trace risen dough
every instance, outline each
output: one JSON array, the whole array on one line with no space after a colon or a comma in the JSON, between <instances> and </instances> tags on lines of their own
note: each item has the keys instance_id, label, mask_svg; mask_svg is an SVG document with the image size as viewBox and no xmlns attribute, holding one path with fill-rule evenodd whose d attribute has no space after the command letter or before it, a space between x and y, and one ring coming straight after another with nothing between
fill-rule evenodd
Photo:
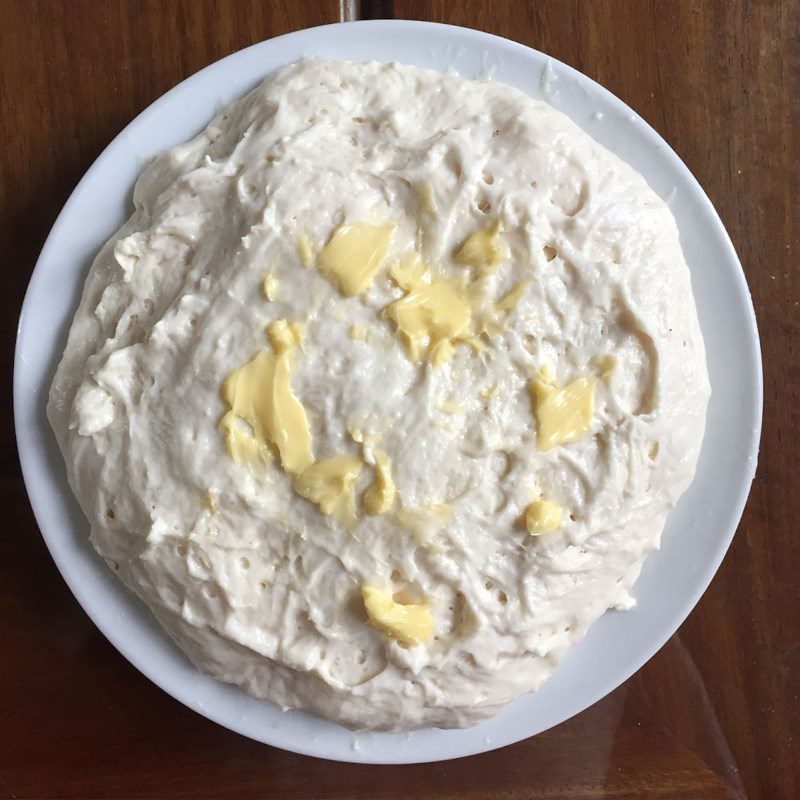
<instances>
[{"instance_id":1,"label":"risen dough","mask_svg":"<svg viewBox=\"0 0 800 800\"><path fill-rule=\"evenodd\" d=\"M96 549L142 599L201 670L284 707L299 707L352 726L380 729L470 726L541 683L604 610L632 606L628 591L660 537L667 512L693 478L709 392L701 336L674 218L642 178L559 112L508 87L405 66L310 60L287 67L220 113L201 135L159 157L143 171L134 193L135 213L92 265L47 408ZM268 346L265 328L276 319L302 323L302 345L294 353L291 390L306 412L316 461L347 456L357 465L356 524L348 524L300 495L273 448L261 470L233 462L219 424L227 409L221 391L225 378ZM470 299L469 334L444 347L439 367L424 353L413 357L387 307L405 294L389 270L413 251ZM368 288L348 298L316 263L317 254L343 222L393 226L390 247ZM553 386L592 381L588 422L575 439L540 450L531 386L543 368ZM367 585L412 598L433 623L433 638L413 646L368 621L362 593ZM525 530L526 509L540 497L564 510L541 536ZM379 470L383 457L395 494L364 510L362 498Z\"/></svg>"}]
</instances>

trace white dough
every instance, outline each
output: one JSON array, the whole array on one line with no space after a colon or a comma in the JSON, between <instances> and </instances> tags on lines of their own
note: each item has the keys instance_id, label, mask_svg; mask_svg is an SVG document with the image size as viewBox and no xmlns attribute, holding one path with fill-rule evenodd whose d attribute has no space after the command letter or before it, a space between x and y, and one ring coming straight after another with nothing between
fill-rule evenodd
<instances>
[{"instance_id":1,"label":"white dough","mask_svg":"<svg viewBox=\"0 0 800 800\"><path fill-rule=\"evenodd\" d=\"M644 179L556 110L507 86L393 64L306 60L282 70L216 116L204 133L157 158L142 174L134 191L135 213L94 261L51 392L48 414L64 455L71 484L90 523L92 544L202 671L283 707L299 707L350 726L377 729L468 726L488 717L517 696L536 689L593 622L609 608L626 608L644 558L658 546L667 513L692 479L704 429L709 390L702 339L674 218ZM292 388L308 412L316 459L364 452L349 434L355 428L378 435L392 462L401 508L448 503L455 514L442 530L410 530L393 515L365 516L350 531L297 494L276 460L263 477L233 463L220 430L223 379L268 344L264 327L275 319L306 320L304 350L298 350ZM469 234L500 220L511 256L480 284L479 308L488 308L524 278L523 298L483 355L460 343L451 361L438 369L411 361L382 309L401 295L386 268L416 246L441 275L464 275L452 255ZM301 266L295 240L306 234L318 249L343 221L374 221L397 225L387 261L364 296L345 299L318 269ZM617 368L598 383L592 431L577 442L539 452L528 383L547 364L561 384L598 371L596 359L611 355ZM395 585L423 593L430 605L437 637L422 646L402 647L368 623L359 591L362 584ZM533 538L520 522L529 503L541 494L565 509L562 529ZM277 301L267 302L260 287L269 268L281 284ZM421 209L419 187L428 184L437 211ZM365 341L347 335L353 324L369 331ZM370 469L363 469L358 495L370 484Z\"/></svg>"}]
</instances>

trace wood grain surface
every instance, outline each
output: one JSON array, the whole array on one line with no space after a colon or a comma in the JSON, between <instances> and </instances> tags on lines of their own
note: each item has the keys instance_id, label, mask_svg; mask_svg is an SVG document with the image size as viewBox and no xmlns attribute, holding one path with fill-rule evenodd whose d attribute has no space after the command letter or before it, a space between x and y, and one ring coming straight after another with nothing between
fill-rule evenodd
<instances>
[{"instance_id":1,"label":"wood grain surface","mask_svg":"<svg viewBox=\"0 0 800 800\"><path fill-rule=\"evenodd\" d=\"M4 373L0 446L0 677L0 797L41 797L500 798L636 798L792 800L800 794L800 411L800 213L800 7L795 0L471 0L319 0L195 1L0 0L0 252L3 256L0 349ZM20 476L12 427L11 379L15 325L26 285L45 236L76 182L108 142L130 119L177 82L233 50L291 30L338 20L342 17L388 16L433 20L483 29L540 49L591 76L627 102L664 136L699 179L722 216L747 273L760 326L764 359L766 403L759 472L739 531L716 579L677 635L628 683L586 712L545 734L499 751L459 761L407 767L343 765L292 755L249 741L190 712L139 675L94 628L63 583L37 531Z\"/></svg>"}]
</instances>

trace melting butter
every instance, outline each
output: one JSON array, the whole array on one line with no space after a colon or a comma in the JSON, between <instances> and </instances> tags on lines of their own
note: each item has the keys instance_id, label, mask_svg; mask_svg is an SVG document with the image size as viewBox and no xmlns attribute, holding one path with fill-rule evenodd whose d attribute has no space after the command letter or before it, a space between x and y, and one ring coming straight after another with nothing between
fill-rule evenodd
<instances>
[{"instance_id":1,"label":"melting butter","mask_svg":"<svg viewBox=\"0 0 800 800\"><path fill-rule=\"evenodd\" d=\"M468 297L459 284L452 279L432 277L429 269L414 255L394 267L391 271L392 277L406 293L404 297L394 302L384 310L384 315L395 323L411 359L417 361L426 355L435 368L452 358L455 342L466 334L472 318L472 308Z\"/></svg>"},{"instance_id":2,"label":"melting butter","mask_svg":"<svg viewBox=\"0 0 800 800\"><path fill-rule=\"evenodd\" d=\"M253 467L269 462L271 445L277 449L283 469L292 474L299 474L313 462L311 451L311 436L305 409L293 392L291 383L299 337L298 328L281 319L268 328L274 353L263 350L256 354L250 362L232 371L223 384L222 395L230 410L224 415L221 425L226 434L226 443L229 453L235 462Z\"/></svg>"},{"instance_id":3,"label":"melting butter","mask_svg":"<svg viewBox=\"0 0 800 800\"><path fill-rule=\"evenodd\" d=\"M299 321L294 321L289 323L284 320L278 320L271 323L267 326L267 334L276 353L292 353L297 346L302 346L305 327L303 323Z\"/></svg>"},{"instance_id":4,"label":"melting butter","mask_svg":"<svg viewBox=\"0 0 800 800\"><path fill-rule=\"evenodd\" d=\"M480 331L491 338L503 333L507 325L509 318L514 311L524 295L527 285L527 281L520 281L505 295L495 303L491 311L481 320Z\"/></svg>"},{"instance_id":5,"label":"melting butter","mask_svg":"<svg viewBox=\"0 0 800 800\"><path fill-rule=\"evenodd\" d=\"M377 271L383 262L390 246L394 230L394 225L372 225L358 223L341 225L333 234L330 240L318 256L318 264L323 273L345 296L352 297L364 291L371 283Z\"/></svg>"},{"instance_id":6,"label":"melting butter","mask_svg":"<svg viewBox=\"0 0 800 800\"><path fill-rule=\"evenodd\" d=\"M368 335L368 330L360 326L352 325L348 331L348 335L351 340L358 341L363 341L367 339Z\"/></svg>"},{"instance_id":7,"label":"melting butter","mask_svg":"<svg viewBox=\"0 0 800 800\"><path fill-rule=\"evenodd\" d=\"M304 348L304 341L306 326L304 322L296 321L289 323L282 321L278 321L270 324L267 328L267 332L274 346L277 339L281 339L284 347L294 347L299 346L302 351Z\"/></svg>"},{"instance_id":8,"label":"melting butter","mask_svg":"<svg viewBox=\"0 0 800 800\"><path fill-rule=\"evenodd\" d=\"M350 456L341 456L318 462L308 467L295 479L294 486L296 492L305 498L317 504L324 514L334 516L344 523L352 523L355 519L355 495L356 485L362 466L361 459Z\"/></svg>"},{"instance_id":9,"label":"melting butter","mask_svg":"<svg viewBox=\"0 0 800 800\"><path fill-rule=\"evenodd\" d=\"M423 644L429 640L433 633L433 619L428 604L401 603L394 600L390 592L375 586L364 585L361 590L364 603L370 623L403 645L410 647Z\"/></svg>"},{"instance_id":10,"label":"melting butter","mask_svg":"<svg viewBox=\"0 0 800 800\"><path fill-rule=\"evenodd\" d=\"M471 234L462 244L455 254L456 262L466 265L487 268L494 268L502 261L509 257L509 253L502 239L503 227L499 220L495 225L490 228L478 230Z\"/></svg>"},{"instance_id":11,"label":"melting butter","mask_svg":"<svg viewBox=\"0 0 800 800\"><path fill-rule=\"evenodd\" d=\"M265 274L262 283L262 289L265 299L269 301L277 301L279 298L280 283L277 277L270 272Z\"/></svg>"},{"instance_id":12,"label":"melting butter","mask_svg":"<svg viewBox=\"0 0 800 800\"><path fill-rule=\"evenodd\" d=\"M489 350L489 346L482 340L475 336L466 336L462 338L463 342L473 348L474 351L479 354L487 352Z\"/></svg>"},{"instance_id":13,"label":"melting butter","mask_svg":"<svg viewBox=\"0 0 800 800\"><path fill-rule=\"evenodd\" d=\"M555 446L577 441L590 431L594 408L596 381L594 377L584 376L561 388L552 383L549 371L542 370L542 376L532 382L531 387L534 403L534 411L537 423L537 443L540 450L546 451Z\"/></svg>"},{"instance_id":14,"label":"melting butter","mask_svg":"<svg viewBox=\"0 0 800 800\"><path fill-rule=\"evenodd\" d=\"M508 315L512 314L524 295L528 282L523 280L518 282L514 287L495 304L495 309L499 312Z\"/></svg>"},{"instance_id":15,"label":"melting butter","mask_svg":"<svg viewBox=\"0 0 800 800\"><path fill-rule=\"evenodd\" d=\"M383 450L374 450L375 468L375 480L365 493L363 499L364 510L370 515L377 515L386 514L391 508L395 502L397 491L393 480L391 460Z\"/></svg>"},{"instance_id":16,"label":"melting butter","mask_svg":"<svg viewBox=\"0 0 800 800\"><path fill-rule=\"evenodd\" d=\"M314 248L310 238L307 234L301 234L296 241L296 249L302 266L309 269L313 267L315 263L315 259Z\"/></svg>"},{"instance_id":17,"label":"melting butter","mask_svg":"<svg viewBox=\"0 0 800 800\"><path fill-rule=\"evenodd\" d=\"M561 526L563 518L563 513L561 507L557 504L548 500L539 499L530 504L526 510L525 519L525 524L527 529L530 534L536 536L557 530Z\"/></svg>"},{"instance_id":18,"label":"melting butter","mask_svg":"<svg viewBox=\"0 0 800 800\"><path fill-rule=\"evenodd\" d=\"M211 490L208 490L205 496L203 501L203 505L207 508L212 515L216 515L217 511L217 505L216 500Z\"/></svg>"}]
</instances>

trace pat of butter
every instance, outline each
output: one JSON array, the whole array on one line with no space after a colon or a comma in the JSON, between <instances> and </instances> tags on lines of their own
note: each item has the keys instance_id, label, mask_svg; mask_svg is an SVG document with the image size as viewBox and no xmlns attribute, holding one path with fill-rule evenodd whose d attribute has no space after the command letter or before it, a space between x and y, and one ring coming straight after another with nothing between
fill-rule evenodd
<instances>
[{"instance_id":1,"label":"pat of butter","mask_svg":"<svg viewBox=\"0 0 800 800\"><path fill-rule=\"evenodd\" d=\"M374 454L375 464L375 480L365 493L363 499L364 510L370 515L378 515L387 513L395 502L397 491L392 476L390 459L386 453L380 450L375 450Z\"/></svg>"},{"instance_id":2,"label":"pat of butter","mask_svg":"<svg viewBox=\"0 0 800 800\"><path fill-rule=\"evenodd\" d=\"M269 445L273 445L278 451L283 469L293 474L299 474L313 462L311 450L311 436L305 409L292 390L291 382L299 336L298 329L281 319L270 326L269 333L274 352L261 351L249 362L230 373L223 384L222 395L230 409L223 418L221 426L225 431L228 451L235 462L255 466L260 462L266 463L269 459Z\"/></svg>"},{"instance_id":3,"label":"pat of butter","mask_svg":"<svg viewBox=\"0 0 800 800\"><path fill-rule=\"evenodd\" d=\"M365 441L365 435L363 430L356 427L354 427L349 430L350 435L354 442L361 444Z\"/></svg>"},{"instance_id":4,"label":"pat of butter","mask_svg":"<svg viewBox=\"0 0 800 800\"><path fill-rule=\"evenodd\" d=\"M340 521L348 523L355 520L355 492L357 480L362 467L362 461L358 458L350 456L341 456L318 462L308 467L295 479L294 487L298 494L317 504L323 513L337 517Z\"/></svg>"},{"instance_id":5,"label":"pat of butter","mask_svg":"<svg viewBox=\"0 0 800 800\"><path fill-rule=\"evenodd\" d=\"M362 589L362 596L370 623L403 645L411 647L423 644L429 640L433 633L433 619L427 604L403 604L395 601L391 593L378 587L365 585Z\"/></svg>"},{"instance_id":6,"label":"pat of butter","mask_svg":"<svg viewBox=\"0 0 800 800\"><path fill-rule=\"evenodd\" d=\"M273 273L266 273L263 279L262 286L262 290L265 298L269 301L278 301L280 284L278 279Z\"/></svg>"},{"instance_id":7,"label":"pat of butter","mask_svg":"<svg viewBox=\"0 0 800 800\"><path fill-rule=\"evenodd\" d=\"M535 536L554 531L562 525L563 515L561 507L555 503L545 500L540 499L535 501L528 506L525 516L525 524L527 529L530 534Z\"/></svg>"},{"instance_id":8,"label":"pat of butter","mask_svg":"<svg viewBox=\"0 0 800 800\"><path fill-rule=\"evenodd\" d=\"M577 441L590 431L594 408L594 400L596 381L594 377L582 377L563 387L559 387L551 383L546 374L532 382L531 386L534 402L534 411L537 423L537 443L540 451L546 451L555 446Z\"/></svg>"},{"instance_id":9,"label":"pat of butter","mask_svg":"<svg viewBox=\"0 0 800 800\"><path fill-rule=\"evenodd\" d=\"M483 267L494 267L510 255L502 239L502 223L498 221L493 227L476 231L465 240L455 254L455 261L465 265Z\"/></svg>"},{"instance_id":10,"label":"pat of butter","mask_svg":"<svg viewBox=\"0 0 800 800\"><path fill-rule=\"evenodd\" d=\"M302 266L306 268L314 267L315 259L314 249L310 237L306 234L301 234L296 241L296 249Z\"/></svg>"},{"instance_id":11,"label":"pat of butter","mask_svg":"<svg viewBox=\"0 0 800 800\"><path fill-rule=\"evenodd\" d=\"M361 293L369 286L387 254L394 231L394 225L383 225L377 226L358 223L341 225L334 233L330 240L318 256L319 267L326 276L344 295L351 297Z\"/></svg>"},{"instance_id":12,"label":"pat of butter","mask_svg":"<svg viewBox=\"0 0 800 800\"><path fill-rule=\"evenodd\" d=\"M456 281L444 278L433 279L429 270L420 260L417 255L395 266L391 272L392 277L406 292L404 297L394 302L384 311L384 315L397 324L397 329L407 348L409 358L416 361L426 354L435 367L447 362L453 353L454 342L466 332L471 322L472 310L468 297Z\"/></svg>"}]
</instances>

